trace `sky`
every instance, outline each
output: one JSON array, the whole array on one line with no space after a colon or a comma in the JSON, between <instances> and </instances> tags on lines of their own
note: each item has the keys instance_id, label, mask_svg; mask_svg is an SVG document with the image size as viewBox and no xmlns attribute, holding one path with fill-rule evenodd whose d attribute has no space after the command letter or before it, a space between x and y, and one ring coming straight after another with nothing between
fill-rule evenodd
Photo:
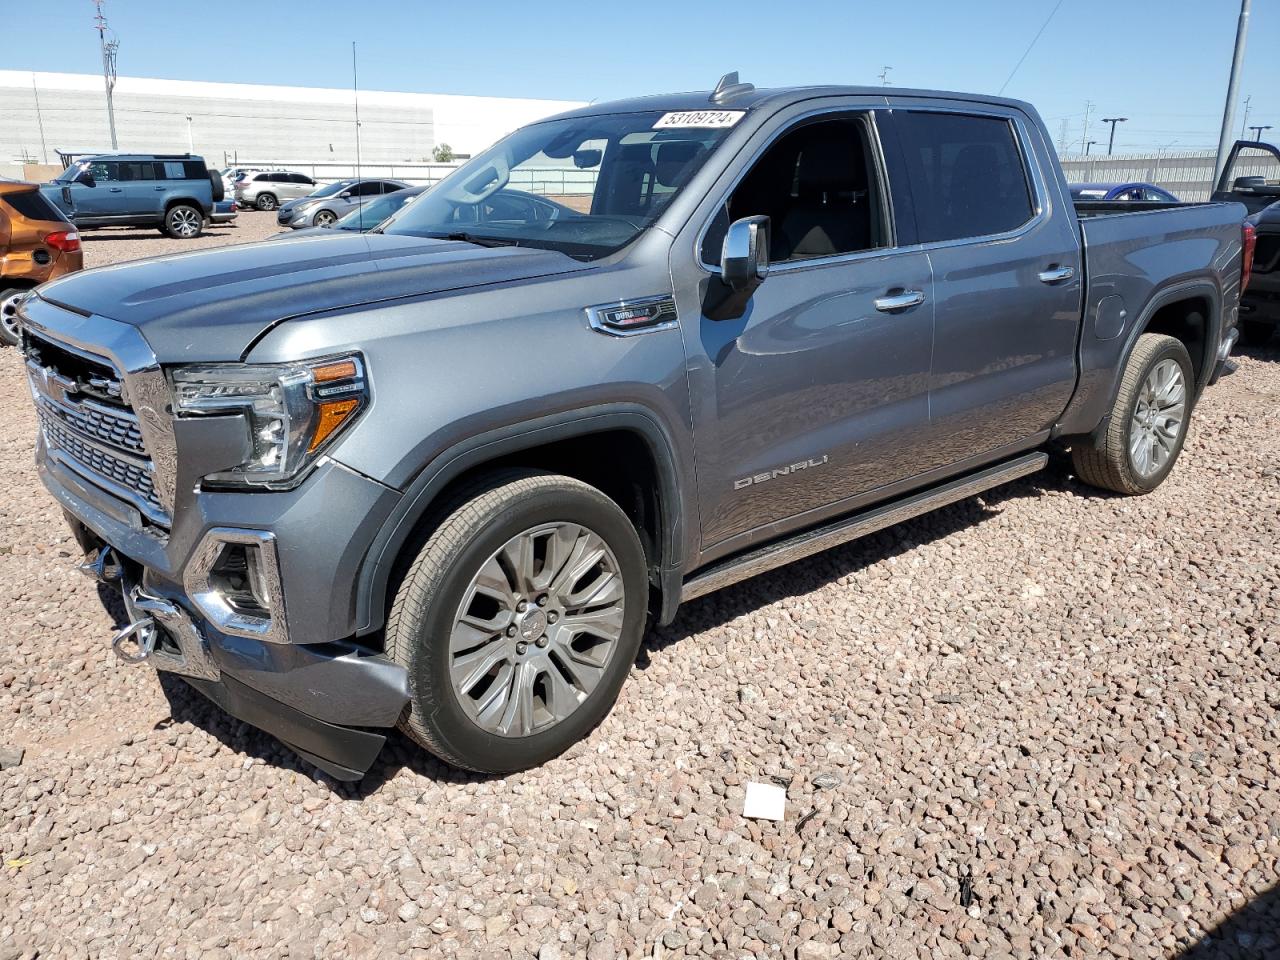
<instances>
[{"instance_id":1,"label":"sky","mask_svg":"<svg viewBox=\"0 0 1280 960\"><path fill-rule=\"evenodd\" d=\"M827 83L879 84L885 67L891 85L991 93L1001 91L1035 104L1057 142L1067 123L1068 153L1081 150L1087 101L1093 103L1088 136L1105 153L1107 130L1101 117L1128 116L1116 132L1116 152L1206 149L1217 145L1240 2L1232 0L1064 0L1017 72L1013 70L1059 0L802 0L788 4L756 0L571 3L488 0L483 5L400 0L358 3L329 0L199 3L188 0L105 0L105 13L119 39L118 72L122 76L334 87L351 84L351 41L358 43L360 85L362 89L583 100L711 88L721 74L735 69L758 86ZM5 46L5 69L98 73L101 62L91 0L0 0L6 34L29 41ZM1245 96L1251 96L1250 123L1280 125L1280 0L1257 0L1253 12L1236 124L1239 133Z\"/></svg>"}]
</instances>

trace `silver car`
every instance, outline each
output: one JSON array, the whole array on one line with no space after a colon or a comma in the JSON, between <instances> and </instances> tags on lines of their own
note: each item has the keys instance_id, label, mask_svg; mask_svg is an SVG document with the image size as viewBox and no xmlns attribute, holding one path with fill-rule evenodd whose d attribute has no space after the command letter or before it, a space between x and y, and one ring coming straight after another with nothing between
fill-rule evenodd
<instances>
[{"instance_id":1,"label":"silver car","mask_svg":"<svg viewBox=\"0 0 1280 960\"><path fill-rule=\"evenodd\" d=\"M288 171L247 172L235 185L235 198L241 206L252 206L264 211L274 210L288 201L305 197L314 191L318 185L312 178L304 174Z\"/></svg>"},{"instance_id":2,"label":"silver car","mask_svg":"<svg viewBox=\"0 0 1280 960\"><path fill-rule=\"evenodd\" d=\"M279 225L297 229L314 226L330 226L347 214L357 209L365 203L384 195L408 188L410 185L402 181L382 178L361 178L340 180L319 189L309 196L283 204L278 211L277 220Z\"/></svg>"}]
</instances>

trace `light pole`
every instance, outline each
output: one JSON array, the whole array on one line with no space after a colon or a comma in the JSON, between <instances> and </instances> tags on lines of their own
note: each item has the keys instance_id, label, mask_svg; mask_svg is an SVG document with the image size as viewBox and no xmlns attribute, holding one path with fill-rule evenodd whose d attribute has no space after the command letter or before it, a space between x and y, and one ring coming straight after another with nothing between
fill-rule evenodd
<instances>
[{"instance_id":1,"label":"light pole","mask_svg":"<svg viewBox=\"0 0 1280 960\"><path fill-rule=\"evenodd\" d=\"M189 154L194 154L194 147L192 127L192 118L191 114L186 116L187 127Z\"/></svg>"},{"instance_id":2,"label":"light pole","mask_svg":"<svg viewBox=\"0 0 1280 960\"><path fill-rule=\"evenodd\" d=\"M108 28L106 18L102 11L103 0L93 0L98 11L95 20L98 31L102 56L111 145L113 150L117 150L118 146L113 104L113 90L116 80L116 55L119 44L113 33L111 40L107 39Z\"/></svg>"},{"instance_id":3,"label":"light pole","mask_svg":"<svg viewBox=\"0 0 1280 960\"><path fill-rule=\"evenodd\" d=\"M1231 69L1215 166L1214 186L1221 177L1231 143L1238 86L1243 64L1249 24L1251 0L1241 0L1241 10L1238 21L1236 38Z\"/></svg>"},{"instance_id":4,"label":"light pole","mask_svg":"<svg viewBox=\"0 0 1280 960\"><path fill-rule=\"evenodd\" d=\"M1097 144L1099 142L1095 140L1091 140L1086 143L1085 152L1085 156L1090 156L1090 151L1092 146Z\"/></svg>"},{"instance_id":5,"label":"light pole","mask_svg":"<svg viewBox=\"0 0 1280 960\"><path fill-rule=\"evenodd\" d=\"M1102 118L1104 123L1110 124L1110 131L1107 154L1108 156L1112 155L1114 143L1116 126L1119 122L1126 122L1129 118L1121 117L1115 117L1111 118Z\"/></svg>"},{"instance_id":6,"label":"light pole","mask_svg":"<svg viewBox=\"0 0 1280 960\"><path fill-rule=\"evenodd\" d=\"M1086 100L1081 142L1083 151L1086 146L1088 135L1088 129L1091 112L1095 104L1091 101Z\"/></svg>"},{"instance_id":7,"label":"light pole","mask_svg":"<svg viewBox=\"0 0 1280 960\"><path fill-rule=\"evenodd\" d=\"M1250 130L1254 132L1254 141L1261 141L1263 131L1272 129L1272 125L1254 125L1249 127Z\"/></svg>"}]
</instances>

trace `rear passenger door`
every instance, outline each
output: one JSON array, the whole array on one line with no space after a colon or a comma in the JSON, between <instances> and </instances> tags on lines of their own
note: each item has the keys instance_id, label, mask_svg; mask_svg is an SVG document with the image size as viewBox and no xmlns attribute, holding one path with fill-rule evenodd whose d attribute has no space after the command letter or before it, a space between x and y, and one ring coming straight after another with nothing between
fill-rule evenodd
<instances>
[{"instance_id":1,"label":"rear passenger door","mask_svg":"<svg viewBox=\"0 0 1280 960\"><path fill-rule=\"evenodd\" d=\"M902 98L893 100L892 122L906 171L917 236L931 263L934 283L934 344L929 393L932 443L926 446L924 468L954 465L971 458L990 458L1041 442L1064 409L1075 386L1075 351L1081 312L1081 268L1075 220L1063 200L1058 181L1041 169L1036 157L1052 155L1032 122L1018 111L995 106L961 112L945 105Z\"/></svg>"}]
</instances>

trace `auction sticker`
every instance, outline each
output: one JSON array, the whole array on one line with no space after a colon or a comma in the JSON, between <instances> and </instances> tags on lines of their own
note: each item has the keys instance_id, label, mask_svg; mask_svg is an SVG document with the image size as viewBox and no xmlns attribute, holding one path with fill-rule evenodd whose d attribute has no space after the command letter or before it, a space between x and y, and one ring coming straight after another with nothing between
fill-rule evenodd
<instances>
[{"instance_id":1,"label":"auction sticker","mask_svg":"<svg viewBox=\"0 0 1280 960\"><path fill-rule=\"evenodd\" d=\"M653 129L690 128L731 128L745 115L745 111L731 110L701 110L697 111L670 112L665 114L653 125Z\"/></svg>"}]
</instances>

